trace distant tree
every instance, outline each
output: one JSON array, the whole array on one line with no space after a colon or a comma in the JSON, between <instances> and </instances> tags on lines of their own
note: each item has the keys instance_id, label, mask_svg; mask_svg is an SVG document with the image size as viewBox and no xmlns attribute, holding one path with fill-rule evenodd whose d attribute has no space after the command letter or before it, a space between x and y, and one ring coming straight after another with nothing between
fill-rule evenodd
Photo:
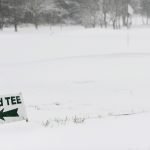
<instances>
[{"instance_id":1,"label":"distant tree","mask_svg":"<svg viewBox=\"0 0 150 150\"><path fill-rule=\"evenodd\" d=\"M115 29L119 29L121 26L120 20L121 18L122 5L121 0L111 0L110 3L110 18L112 22L113 28Z\"/></svg>"},{"instance_id":2,"label":"distant tree","mask_svg":"<svg viewBox=\"0 0 150 150\"><path fill-rule=\"evenodd\" d=\"M21 20L24 16L24 12L25 2L27 1L23 0L25 1L19 0L7 0L8 4L7 2L8 12L9 10L8 15L10 21L10 23L11 21L14 26L15 31L17 32L18 30L18 25Z\"/></svg>"},{"instance_id":3,"label":"distant tree","mask_svg":"<svg viewBox=\"0 0 150 150\"><path fill-rule=\"evenodd\" d=\"M4 12L6 8L5 7L6 3L5 5L5 1L4 3L2 0L0 0L0 29L2 30L3 29L4 21Z\"/></svg>"},{"instance_id":4,"label":"distant tree","mask_svg":"<svg viewBox=\"0 0 150 150\"><path fill-rule=\"evenodd\" d=\"M129 25L129 19L130 15L129 14L128 9L131 4L131 0L122 0L122 5L121 3L122 7L122 18L123 26L124 26L128 27Z\"/></svg>"},{"instance_id":5,"label":"distant tree","mask_svg":"<svg viewBox=\"0 0 150 150\"><path fill-rule=\"evenodd\" d=\"M80 20L79 12L80 10L80 2L79 4L78 0L55 0L57 8L59 9L58 17L60 20L60 22L64 22L65 24L66 20L68 22L72 21L70 22L78 22L79 24Z\"/></svg>"},{"instance_id":6,"label":"distant tree","mask_svg":"<svg viewBox=\"0 0 150 150\"><path fill-rule=\"evenodd\" d=\"M106 27L111 26L115 29L119 29L122 26L129 27L132 22L131 13L133 7L135 13L142 16L145 23L145 17L147 25L149 23L150 13L150 0L0 0L0 29L7 25L13 25L16 32L18 29L18 24L22 23L26 24L27 23L32 23L37 29L40 24L47 24L51 25L60 24L60 25L65 24L79 24L85 27L97 27L95 26Z\"/></svg>"},{"instance_id":7,"label":"distant tree","mask_svg":"<svg viewBox=\"0 0 150 150\"><path fill-rule=\"evenodd\" d=\"M84 25L86 27L95 27L97 25L98 13L100 8L99 5L99 0L78 0L78 2L80 6L80 10L79 12L81 17L81 21L82 25Z\"/></svg>"},{"instance_id":8,"label":"distant tree","mask_svg":"<svg viewBox=\"0 0 150 150\"><path fill-rule=\"evenodd\" d=\"M104 25L106 28L108 24L107 19L108 14L110 9L110 0L102 0L102 5L103 19Z\"/></svg>"},{"instance_id":9,"label":"distant tree","mask_svg":"<svg viewBox=\"0 0 150 150\"><path fill-rule=\"evenodd\" d=\"M46 21L49 25L54 24L56 24L54 23L58 21L56 21L57 19L57 15L59 12L59 10L56 5L55 0L45 0L45 3L44 1L43 6L40 11L41 11L40 16L45 19L43 20Z\"/></svg>"},{"instance_id":10,"label":"distant tree","mask_svg":"<svg viewBox=\"0 0 150 150\"><path fill-rule=\"evenodd\" d=\"M31 21L35 26L36 29L38 29L39 23L39 18L45 6L44 7L44 2L46 1L43 0L28 0L27 4L26 5L26 12L30 13L32 20Z\"/></svg>"},{"instance_id":11,"label":"distant tree","mask_svg":"<svg viewBox=\"0 0 150 150\"><path fill-rule=\"evenodd\" d=\"M150 12L150 0L141 0L141 7L142 15L146 17L146 23L149 24Z\"/></svg>"}]
</instances>

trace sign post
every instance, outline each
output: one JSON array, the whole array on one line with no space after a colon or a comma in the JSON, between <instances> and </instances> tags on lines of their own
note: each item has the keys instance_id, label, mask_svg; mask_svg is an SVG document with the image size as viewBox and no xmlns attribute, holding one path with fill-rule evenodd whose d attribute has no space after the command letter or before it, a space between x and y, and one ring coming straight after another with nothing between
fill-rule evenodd
<instances>
[{"instance_id":1,"label":"sign post","mask_svg":"<svg viewBox=\"0 0 150 150\"><path fill-rule=\"evenodd\" d=\"M5 123L19 121L24 120L28 121L24 103L23 100L22 94L20 93L16 94L8 95L4 95L0 96L0 123Z\"/></svg>"}]
</instances>

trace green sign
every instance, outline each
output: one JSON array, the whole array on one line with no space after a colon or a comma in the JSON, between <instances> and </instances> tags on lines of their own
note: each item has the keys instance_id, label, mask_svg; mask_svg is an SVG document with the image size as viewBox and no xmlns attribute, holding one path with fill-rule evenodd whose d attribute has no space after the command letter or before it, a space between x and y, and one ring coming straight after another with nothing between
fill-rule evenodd
<instances>
[{"instance_id":1,"label":"green sign","mask_svg":"<svg viewBox=\"0 0 150 150\"><path fill-rule=\"evenodd\" d=\"M0 96L0 123L14 122L15 121L27 120L27 114L26 116L25 106L23 102L22 94L20 92L19 94L15 94L9 95Z\"/></svg>"}]
</instances>

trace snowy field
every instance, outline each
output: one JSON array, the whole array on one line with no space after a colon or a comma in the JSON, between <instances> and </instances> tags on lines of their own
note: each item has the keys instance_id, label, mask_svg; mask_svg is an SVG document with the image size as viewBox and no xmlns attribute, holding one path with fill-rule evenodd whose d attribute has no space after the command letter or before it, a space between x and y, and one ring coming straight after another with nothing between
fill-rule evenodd
<instances>
[{"instance_id":1,"label":"snowy field","mask_svg":"<svg viewBox=\"0 0 150 150\"><path fill-rule=\"evenodd\" d=\"M150 137L150 72L149 68L150 64L150 28L136 28L128 30L124 29L115 31L110 29L104 30L98 28L94 29L85 29L81 27L56 27L51 29L47 27L42 27L38 30L22 27L18 33L14 33L12 29L4 29L0 34L0 95L22 92L27 109L29 119L29 123L23 122L18 122L10 124L1 125L0 130L0 140L2 141L1 148L4 150L17 150L21 149L30 150L95 150L150 150L150 145L149 141Z\"/></svg>"}]
</instances>

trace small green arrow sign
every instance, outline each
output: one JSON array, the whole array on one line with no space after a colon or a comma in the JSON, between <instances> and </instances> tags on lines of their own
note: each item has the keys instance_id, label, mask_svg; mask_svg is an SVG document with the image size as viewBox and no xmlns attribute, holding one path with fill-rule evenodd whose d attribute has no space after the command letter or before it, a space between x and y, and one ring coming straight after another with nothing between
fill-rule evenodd
<instances>
[{"instance_id":1,"label":"small green arrow sign","mask_svg":"<svg viewBox=\"0 0 150 150\"><path fill-rule=\"evenodd\" d=\"M6 120L3 118L8 117L19 117L18 112L18 108L4 112L4 110L3 108L0 112L0 119L4 121Z\"/></svg>"}]
</instances>

